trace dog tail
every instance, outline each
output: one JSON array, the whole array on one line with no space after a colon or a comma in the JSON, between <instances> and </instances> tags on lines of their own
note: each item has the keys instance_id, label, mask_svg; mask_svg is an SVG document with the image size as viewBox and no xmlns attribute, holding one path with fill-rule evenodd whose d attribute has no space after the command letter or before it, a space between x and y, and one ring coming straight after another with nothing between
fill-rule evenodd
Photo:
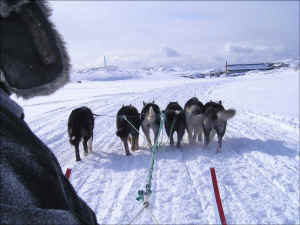
<instances>
[{"instance_id":1,"label":"dog tail","mask_svg":"<svg viewBox=\"0 0 300 225\"><path fill-rule=\"evenodd\" d=\"M233 118L236 113L236 110L234 109L230 109L226 110L223 110L217 113L218 120L219 119L226 121L232 118Z\"/></svg>"},{"instance_id":2,"label":"dog tail","mask_svg":"<svg viewBox=\"0 0 300 225\"><path fill-rule=\"evenodd\" d=\"M150 121L154 121L156 117L156 114L152 106L151 106L149 110L148 118L146 118Z\"/></svg>"}]
</instances>

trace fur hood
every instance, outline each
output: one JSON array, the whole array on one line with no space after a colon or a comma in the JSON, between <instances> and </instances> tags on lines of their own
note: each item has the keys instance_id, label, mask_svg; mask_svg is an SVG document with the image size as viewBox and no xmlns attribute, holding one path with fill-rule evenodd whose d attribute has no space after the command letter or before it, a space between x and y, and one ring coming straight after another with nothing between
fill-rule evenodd
<instances>
[{"instance_id":1,"label":"fur hood","mask_svg":"<svg viewBox=\"0 0 300 225\"><path fill-rule=\"evenodd\" d=\"M0 69L3 73L1 80L9 90L19 96L26 98L43 95L48 95L54 92L58 89L63 86L69 81L70 61L63 39L56 30L55 27L49 19L51 12L46 1L44 0L35 1L31 0L0 0L0 30L5 30L1 35L0 44L1 48L0 57Z\"/></svg>"}]
</instances>

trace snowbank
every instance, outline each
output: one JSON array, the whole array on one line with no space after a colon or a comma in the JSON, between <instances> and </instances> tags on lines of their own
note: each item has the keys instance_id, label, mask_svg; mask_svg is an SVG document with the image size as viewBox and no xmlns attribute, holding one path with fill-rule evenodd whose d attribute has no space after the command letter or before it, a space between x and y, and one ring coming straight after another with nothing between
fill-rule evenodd
<instances>
[{"instance_id":1,"label":"snowbank","mask_svg":"<svg viewBox=\"0 0 300 225\"><path fill-rule=\"evenodd\" d=\"M299 118L299 71L292 69L283 69L270 72L251 72L244 76L231 79L236 79L236 82L225 84L221 89L215 88L211 94L214 98L221 99L226 99L228 105L240 109L238 110L254 111L258 113L272 114L276 114L295 118Z\"/></svg>"}]
</instances>

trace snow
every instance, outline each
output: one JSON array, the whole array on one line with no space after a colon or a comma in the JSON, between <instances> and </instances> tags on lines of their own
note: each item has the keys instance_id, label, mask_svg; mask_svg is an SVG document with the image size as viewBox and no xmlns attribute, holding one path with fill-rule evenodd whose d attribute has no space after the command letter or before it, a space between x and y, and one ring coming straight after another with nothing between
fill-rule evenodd
<instances>
[{"instance_id":1,"label":"snow","mask_svg":"<svg viewBox=\"0 0 300 225\"><path fill-rule=\"evenodd\" d=\"M299 224L299 214L299 70L287 68L279 70L247 73L245 76L196 79L189 79L178 76L171 72L157 71L149 73L145 71L107 71L101 70L72 74L72 81L53 95L25 100L14 98L24 107L25 119L31 128L54 152L64 172L68 168L72 168L70 180L76 191L96 213L99 224L128 224L141 208L141 203L136 201L137 191L145 188L151 158L151 154L142 135L140 135L140 149L127 158L120 140L115 134L115 115L123 104L134 104L141 112L143 101L155 101L163 110L170 101L177 101L182 107L189 98L196 96L203 102L211 100L222 100L225 107L237 109L237 114L228 124L221 153L216 154L216 140L204 149L202 144L189 145L185 135L183 146L179 149L169 147L165 131L160 139L160 147L156 155L153 174L152 187L153 194L149 198L151 212L160 224L216 224L218 220L216 213L209 168L215 167L225 215L228 224ZM106 115L95 118L93 152L84 158L81 150L82 162L75 162L75 153L68 142L67 129L67 121L71 110L81 106L89 106L94 113ZM139 224L154 224L150 215L146 210L135 222Z\"/></svg>"},{"instance_id":2,"label":"snow","mask_svg":"<svg viewBox=\"0 0 300 225\"><path fill-rule=\"evenodd\" d=\"M212 94L213 98L224 98L228 101L230 106L238 108L257 112L263 114L277 114L294 118L298 118L299 114L299 72L291 70L278 70L275 72L262 72L248 73L248 77L240 77L236 78L236 82L232 82L223 85L221 89L214 90ZM238 82L238 85L235 83Z\"/></svg>"},{"instance_id":3,"label":"snow","mask_svg":"<svg viewBox=\"0 0 300 225\"><path fill-rule=\"evenodd\" d=\"M102 67L103 68L96 69L91 71L87 71L83 73L74 73L71 78L74 81L88 80L91 81L105 81L124 80L133 79L138 77L136 73L134 72L126 71L126 72L116 69L118 68L112 69L110 69Z\"/></svg>"}]
</instances>

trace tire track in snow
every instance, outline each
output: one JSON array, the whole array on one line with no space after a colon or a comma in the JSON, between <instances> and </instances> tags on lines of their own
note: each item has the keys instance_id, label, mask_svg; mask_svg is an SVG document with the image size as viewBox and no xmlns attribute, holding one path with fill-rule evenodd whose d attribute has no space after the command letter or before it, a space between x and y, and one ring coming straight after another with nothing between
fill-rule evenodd
<instances>
[{"instance_id":1,"label":"tire track in snow","mask_svg":"<svg viewBox=\"0 0 300 225\"><path fill-rule=\"evenodd\" d=\"M106 160L106 163L102 164L103 167L110 166L105 170L106 172L109 167L111 171L111 181L106 183L105 187L102 189L104 193L108 193L104 196L99 197L103 199L103 204L98 214L102 217L98 219L104 223L111 224L120 223L125 224L129 222L135 212L137 212L137 204L135 199L137 196L137 188L141 182L141 175L145 171L143 163L146 158L142 155L139 157L131 157L123 156L124 159L119 159L110 158L111 163ZM119 161L117 169L114 165L113 167L112 161ZM128 163L122 163L125 159L131 161ZM100 178L106 180L106 178Z\"/></svg>"},{"instance_id":2,"label":"tire track in snow","mask_svg":"<svg viewBox=\"0 0 300 225\"><path fill-rule=\"evenodd\" d=\"M202 209L201 203L196 197L195 191L193 187L192 181L187 173L186 169L183 164L182 159L182 154L178 149L170 147L165 147L165 150L158 152L158 157L156 166L157 168L157 172L154 179L156 179L155 196L154 208L153 213L158 216L160 223L166 223L181 224L186 222L187 217L191 223L198 223L202 221L201 223L205 223L207 221L201 217L201 212L197 211L191 211L185 209L192 208ZM164 217L171 212L173 212L171 218Z\"/></svg>"},{"instance_id":3,"label":"tire track in snow","mask_svg":"<svg viewBox=\"0 0 300 225\"><path fill-rule=\"evenodd\" d=\"M297 187L293 187L293 179L289 179L294 176L297 180L295 174L290 173L285 169L287 161L282 162L282 157L286 157L280 151L278 157L275 150L279 147L274 145L267 146L264 143L270 139L274 139L277 140L282 138L277 136L281 131L277 132L276 124L271 121L273 126L271 132L269 124L260 125L259 127L255 127L257 123L252 124L242 123L243 120L238 123L234 123L234 128L227 131L237 134L239 130L244 130L243 137L248 138L255 139L254 144L249 141L249 146L245 146L242 148L253 148L250 152L243 153L244 160L242 164L246 165L251 161L251 167L247 171L252 173L253 181L250 185L247 179L248 184L244 188L240 188L242 179L238 179L240 185L236 187L241 193L248 189L248 187L252 185L252 189L256 190L259 188L257 192L251 194L252 198L248 199L242 199L243 202L248 201L254 202L257 197L257 207L253 207L247 206L255 214L251 217L261 218L265 217L265 221L258 221L266 223L274 222L269 218L277 219L280 223L284 223L286 221L280 221L279 211L285 211L289 212L297 210L297 192L296 194ZM265 208L266 214L258 211L261 207L261 205L267 205L269 206ZM292 133L286 142L293 143L293 136L296 135ZM250 221L246 220L244 221L235 221L238 223L247 223ZM260 149L258 149L260 145L265 145L265 146ZM292 214L293 218L296 218L297 214ZM278 205L284 208L276 207L272 207ZM286 172L291 176L285 176ZM281 179L281 177L285 177L288 179ZM238 196L245 197L245 196L241 194ZM278 195L282 196L278 200ZM297 164L296 161L291 164ZM257 183L261 184L257 187ZM269 203L273 201L273 205ZM290 215L286 215L287 219ZM261 138L265 141L260 141ZM257 143L262 143L258 146ZM278 201L274 202L275 198ZM282 127L280 123L278 126ZM273 148L269 150L270 147L274 147ZM287 202L291 203L293 204L287 204ZM262 150L262 153L258 152Z\"/></svg>"},{"instance_id":4,"label":"tire track in snow","mask_svg":"<svg viewBox=\"0 0 300 225\"><path fill-rule=\"evenodd\" d=\"M249 207L247 206L243 206L243 203L244 201L236 199L236 201L238 201L240 205L240 207L244 209L243 212L246 217L247 214L247 210L245 210ZM240 128L242 127L238 126L240 127L236 127L236 131L242 130L247 131L244 133L248 133L249 129L244 129L248 127L246 126L244 126L241 130ZM257 135L257 138L266 137L268 136L265 134L270 134L266 132L262 135ZM248 161L255 161L259 159L254 158L251 160ZM278 138L278 136L276 135L271 136L274 138ZM276 132L272 132L274 131L270 132L272 134L276 134ZM234 194L234 193L233 191L233 196L237 196L238 195ZM252 220L247 220L245 221L249 221L245 223L251 222L250 221ZM285 127L284 123L283 126L281 124L281 128L282 127ZM245 135L245 137L248 137L248 135ZM234 218L234 215L232 215L232 218ZM288 127L290 131L291 130L288 126L287 129ZM292 127L293 130L294 127L296 126ZM292 136L296 137L293 135L292 135ZM230 124L231 120L229 123ZM295 140L294 137L293 139ZM280 130L279 128L278 130ZM247 163L246 161L245 163ZM208 97L207 98L208 100ZM256 123L257 125L257 122Z\"/></svg>"},{"instance_id":5,"label":"tire track in snow","mask_svg":"<svg viewBox=\"0 0 300 225\"><path fill-rule=\"evenodd\" d=\"M191 178L194 182L195 187L202 202L203 208L203 216L209 220L204 223L216 223L216 218L219 215L215 215L215 208L214 210L215 199L211 179L209 168L213 166L216 170L219 186L220 194L222 199L226 220L228 224L235 224L234 218L229 210L228 211L227 203L232 204L231 201L235 202L235 205L239 205L238 211L242 214L247 215L246 210L241 201L237 199L234 194L227 191L223 189L224 180L223 182L221 175L223 172L225 175L228 168L230 171L230 165L223 165L227 160L223 155L215 153L215 148L211 146L209 148L205 148L204 149L202 145L198 145L198 147L192 146L187 146L187 149L183 150L185 157L185 162L186 166L190 172ZM231 155L233 153L228 153Z\"/></svg>"},{"instance_id":6,"label":"tire track in snow","mask_svg":"<svg viewBox=\"0 0 300 225\"><path fill-rule=\"evenodd\" d=\"M199 151L200 146L195 148L195 146L191 148L189 144L181 150L182 154L182 162L185 169L186 170L194 190L194 192L201 204L200 203L201 208L199 208L198 212L205 220L201 221L201 223L215 223L213 204L214 199L212 199L212 194L209 180L210 178L209 167L203 169L203 165L208 165L205 163L199 167L200 163L195 167L193 160L191 158L199 160L197 155L197 151ZM203 171L199 171L200 168Z\"/></svg>"}]
</instances>

